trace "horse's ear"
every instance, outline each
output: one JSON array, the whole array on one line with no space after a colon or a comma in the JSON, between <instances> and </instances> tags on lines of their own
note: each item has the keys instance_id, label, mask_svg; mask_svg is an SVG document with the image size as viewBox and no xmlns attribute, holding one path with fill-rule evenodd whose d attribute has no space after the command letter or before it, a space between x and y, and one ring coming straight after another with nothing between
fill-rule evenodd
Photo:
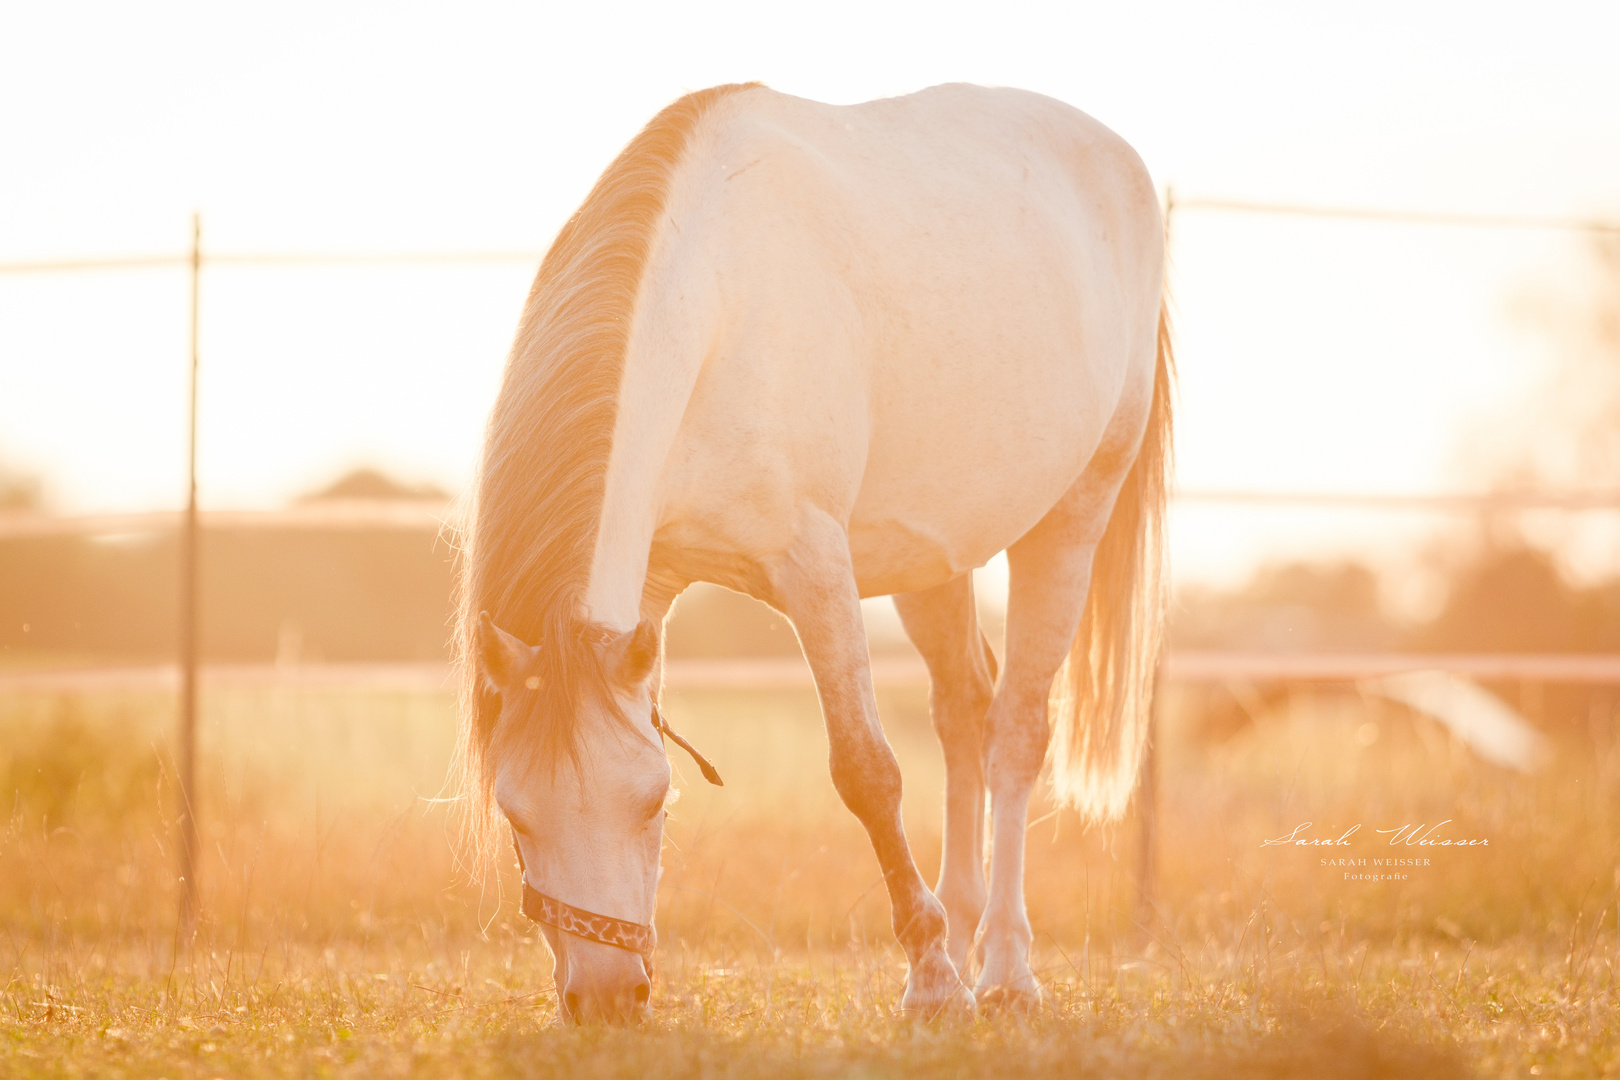
<instances>
[{"instance_id":1,"label":"horse's ear","mask_svg":"<svg viewBox=\"0 0 1620 1080\"><path fill-rule=\"evenodd\" d=\"M650 620L642 620L635 629L624 636L623 652L617 670L618 678L625 686L636 687L647 678L658 658L659 641L657 624Z\"/></svg>"},{"instance_id":2,"label":"horse's ear","mask_svg":"<svg viewBox=\"0 0 1620 1080\"><path fill-rule=\"evenodd\" d=\"M480 612L478 630L478 654L480 669L485 679L497 692L506 687L530 650L522 641L496 626L488 612Z\"/></svg>"}]
</instances>

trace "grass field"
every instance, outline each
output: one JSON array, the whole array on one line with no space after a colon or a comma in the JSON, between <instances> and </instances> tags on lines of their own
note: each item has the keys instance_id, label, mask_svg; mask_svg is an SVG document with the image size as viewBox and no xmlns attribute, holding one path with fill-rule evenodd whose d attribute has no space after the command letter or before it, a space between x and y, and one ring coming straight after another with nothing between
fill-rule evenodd
<instances>
[{"instance_id":1,"label":"grass field","mask_svg":"<svg viewBox=\"0 0 1620 1080\"><path fill-rule=\"evenodd\" d=\"M851 1076L1620 1076L1616 920L1620 878L1620 760L1608 716L1565 739L1556 765L1531 779L1480 764L1425 721L1349 698L1302 697L1219 746L1191 738L1197 700L1171 695L1161 743L1157 918L1137 921L1135 823L1087 833L1071 814L1031 813L1029 898L1047 1006L1040 1014L921 1026L895 1016L904 966L888 929L887 902L864 834L832 793L816 706L809 694L672 694L666 712L726 775L725 789L710 789L683 758L666 848L652 1022L632 1031L557 1028L545 944L515 910L513 867L477 888L455 866L441 793L452 723L448 696L303 690L213 691L203 698L203 921L193 943L175 939L169 699L128 693L0 697L0 984L0 1075L169 1077L351 1075L847 1077ZM907 824L926 875L938 866L941 766L921 693L893 693L880 702L906 777ZM1402 880L1349 881L1321 849L1261 844L1309 821L1321 837L1363 824L1345 858L1419 857ZM1446 820L1435 836L1489 839L1488 846L1393 849L1374 830Z\"/></svg>"}]
</instances>

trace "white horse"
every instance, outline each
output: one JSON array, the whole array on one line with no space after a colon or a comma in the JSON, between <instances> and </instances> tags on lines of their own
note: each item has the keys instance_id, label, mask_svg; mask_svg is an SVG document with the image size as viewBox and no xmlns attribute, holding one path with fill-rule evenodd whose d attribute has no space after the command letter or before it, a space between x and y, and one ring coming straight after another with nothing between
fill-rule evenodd
<instances>
[{"instance_id":1,"label":"white horse","mask_svg":"<svg viewBox=\"0 0 1620 1080\"><path fill-rule=\"evenodd\" d=\"M504 815L524 869L524 911L542 924L554 956L562 1016L624 1020L644 1012L669 768L658 710L663 619L688 584L707 580L761 599L791 619L814 674L828 732L833 785L869 833L890 894L894 930L910 964L902 1008L924 1013L1038 999L1022 885L1027 804L1049 746L1048 701L1056 711L1052 780L1057 797L1100 820L1122 813L1139 768L1161 613L1162 524L1170 419L1170 353L1162 309L1163 239L1157 195L1137 154L1099 122L1031 92L952 85L850 107L831 107L745 84L694 92L661 112L614 161L550 248L531 291L490 422L463 553L458 636L465 691L460 760L474 850L487 860ZM947 761L944 856L936 893L923 882L901 827L901 776L877 716L859 599L890 593L932 676L931 715ZM970 571L1006 549L1011 573L1004 672L1000 678L975 616Z\"/></svg>"}]
</instances>

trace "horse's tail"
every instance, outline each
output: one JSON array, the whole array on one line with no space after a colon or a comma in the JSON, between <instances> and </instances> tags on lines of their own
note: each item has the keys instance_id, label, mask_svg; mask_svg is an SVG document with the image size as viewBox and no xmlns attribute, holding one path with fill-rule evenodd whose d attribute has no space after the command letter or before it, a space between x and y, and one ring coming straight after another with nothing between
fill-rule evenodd
<instances>
[{"instance_id":1,"label":"horse's tail","mask_svg":"<svg viewBox=\"0 0 1620 1080\"><path fill-rule=\"evenodd\" d=\"M1139 452L1123 484L1094 558L1087 603L1078 631L1052 689L1055 734L1052 755L1052 787L1058 802L1077 808L1091 821L1115 820L1123 814L1134 788L1148 739L1153 687L1161 644L1166 595L1165 509L1171 460L1173 356L1167 306L1162 300L1157 329L1156 371L1149 417Z\"/></svg>"}]
</instances>

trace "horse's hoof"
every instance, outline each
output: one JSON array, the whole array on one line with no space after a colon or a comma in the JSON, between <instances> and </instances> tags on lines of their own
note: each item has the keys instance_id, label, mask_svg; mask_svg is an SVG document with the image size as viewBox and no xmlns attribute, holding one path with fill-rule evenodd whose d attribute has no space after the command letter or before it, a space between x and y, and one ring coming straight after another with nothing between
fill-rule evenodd
<instances>
[{"instance_id":1,"label":"horse's hoof","mask_svg":"<svg viewBox=\"0 0 1620 1080\"><path fill-rule=\"evenodd\" d=\"M977 1000L972 992L964 986L957 985L942 994L927 995L908 988L901 1002L901 1012L908 1018L927 1022L964 1020L973 1018L977 1009Z\"/></svg>"},{"instance_id":2,"label":"horse's hoof","mask_svg":"<svg viewBox=\"0 0 1620 1080\"><path fill-rule=\"evenodd\" d=\"M915 966L909 975L906 989L901 1002L901 1011L909 1017L926 1021L941 1019L971 1017L976 1010L976 998L960 977L954 966L941 951L934 953Z\"/></svg>"},{"instance_id":3,"label":"horse's hoof","mask_svg":"<svg viewBox=\"0 0 1620 1080\"><path fill-rule=\"evenodd\" d=\"M1008 1014L1028 1016L1039 1011L1043 1003L1043 995L1038 985L1031 979L1023 983L1001 984L978 988L976 998L979 1009L987 1015Z\"/></svg>"}]
</instances>

